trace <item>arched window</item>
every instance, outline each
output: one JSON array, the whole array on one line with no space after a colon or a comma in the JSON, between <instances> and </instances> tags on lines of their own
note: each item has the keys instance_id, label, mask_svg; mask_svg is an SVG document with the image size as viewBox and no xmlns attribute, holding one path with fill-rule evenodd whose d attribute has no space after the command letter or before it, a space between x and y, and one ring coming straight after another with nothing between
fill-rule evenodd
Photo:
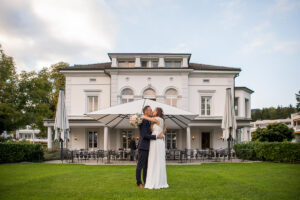
<instances>
[{"instance_id":1,"label":"arched window","mask_svg":"<svg viewBox=\"0 0 300 200\"><path fill-rule=\"evenodd\" d=\"M177 107L178 95L178 93L176 89L171 89L173 88L169 89L168 89L165 94L165 103L172 106Z\"/></svg>"},{"instance_id":2,"label":"arched window","mask_svg":"<svg viewBox=\"0 0 300 200\"><path fill-rule=\"evenodd\" d=\"M127 88L126 88L122 90L121 95L121 103L125 103L132 102L134 99L134 94L132 90L133 89Z\"/></svg>"},{"instance_id":3,"label":"arched window","mask_svg":"<svg viewBox=\"0 0 300 200\"><path fill-rule=\"evenodd\" d=\"M148 99L150 99L156 101L156 93L153 89L149 88L145 90L143 94L143 98Z\"/></svg>"}]
</instances>

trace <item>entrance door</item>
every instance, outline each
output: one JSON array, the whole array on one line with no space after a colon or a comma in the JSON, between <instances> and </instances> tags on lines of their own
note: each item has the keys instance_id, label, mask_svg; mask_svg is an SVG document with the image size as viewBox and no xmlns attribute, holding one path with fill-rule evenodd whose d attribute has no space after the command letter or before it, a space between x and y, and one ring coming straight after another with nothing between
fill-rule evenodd
<instances>
[{"instance_id":1,"label":"entrance door","mask_svg":"<svg viewBox=\"0 0 300 200\"><path fill-rule=\"evenodd\" d=\"M98 131L94 131L90 130L88 132L88 147L89 149L98 148Z\"/></svg>"},{"instance_id":2,"label":"entrance door","mask_svg":"<svg viewBox=\"0 0 300 200\"><path fill-rule=\"evenodd\" d=\"M210 148L210 132L202 132L202 149L206 149Z\"/></svg>"}]
</instances>

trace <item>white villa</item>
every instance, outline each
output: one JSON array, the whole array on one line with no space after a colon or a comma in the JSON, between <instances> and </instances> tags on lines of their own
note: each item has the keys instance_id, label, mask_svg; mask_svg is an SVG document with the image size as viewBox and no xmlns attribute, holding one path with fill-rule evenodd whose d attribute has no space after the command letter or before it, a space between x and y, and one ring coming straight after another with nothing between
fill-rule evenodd
<instances>
[{"instance_id":1,"label":"white villa","mask_svg":"<svg viewBox=\"0 0 300 200\"><path fill-rule=\"evenodd\" d=\"M235 79L242 70L237 68L190 63L191 54L185 53L108 53L111 62L85 65L76 65L59 69L66 76L65 97L70 126L70 140L67 145L69 149L105 149L117 150L120 148L129 149L129 137L139 138L139 130L130 127L118 128L110 128L99 122L85 115L86 113L143 98L147 98L167 104L198 114L196 118L190 122L188 128L168 129L167 133L166 148L171 149L183 149L188 148L195 149L218 148L227 147L227 142L221 139L222 135L221 123L224 112L226 88L231 88L234 96L234 103L238 127L237 134L238 142L251 140L250 123L251 98L252 90L246 87L235 87ZM54 119L45 119L44 124L48 129L48 148L52 148Z\"/></svg>"}]
</instances>

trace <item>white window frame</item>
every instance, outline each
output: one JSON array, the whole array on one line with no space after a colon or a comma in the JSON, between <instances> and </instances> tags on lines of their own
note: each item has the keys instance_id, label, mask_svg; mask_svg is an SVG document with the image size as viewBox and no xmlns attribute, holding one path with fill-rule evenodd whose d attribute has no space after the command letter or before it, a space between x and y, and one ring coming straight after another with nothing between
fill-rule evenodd
<instances>
[{"instance_id":1,"label":"white window frame","mask_svg":"<svg viewBox=\"0 0 300 200\"><path fill-rule=\"evenodd\" d=\"M198 90L199 94L199 116L214 116L214 96L216 91L214 90ZM211 97L211 102L210 106L211 104L210 111L210 115L202 115L201 112L202 97Z\"/></svg>"},{"instance_id":2,"label":"white window frame","mask_svg":"<svg viewBox=\"0 0 300 200\"><path fill-rule=\"evenodd\" d=\"M88 113L89 112L88 107L89 109L89 97L92 96L97 96L98 98L98 102L97 107L98 105L98 111L100 108L101 94L101 90L87 90L83 91L85 92L85 113Z\"/></svg>"},{"instance_id":3,"label":"white window frame","mask_svg":"<svg viewBox=\"0 0 300 200\"><path fill-rule=\"evenodd\" d=\"M125 99L126 99L126 100L125 104L126 103L134 101L134 90L130 88L126 87L127 88L123 88L120 93L120 104L123 104L122 100ZM122 95L123 90L125 90L126 89L130 89L133 93L133 95ZM133 101L128 101L131 100Z\"/></svg>"},{"instance_id":4,"label":"white window frame","mask_svg":"<svg viewBox=\"0 0 300 200\"><path fill-rule=\"evenodd\" d=\"M165 92L165 103L167 104L166 100L167 101L168 98L170 101L170 106L171 106L176 107L178 107L178 98L179 100L178 90L174 88L168 88ZM171 90L173 89L174 90L177 92L177 95L168 95L166 94L168 90L172 89ZM174 99L176 99L176 105L174 106L173 103Z\"/></svg>"}]
</instances>

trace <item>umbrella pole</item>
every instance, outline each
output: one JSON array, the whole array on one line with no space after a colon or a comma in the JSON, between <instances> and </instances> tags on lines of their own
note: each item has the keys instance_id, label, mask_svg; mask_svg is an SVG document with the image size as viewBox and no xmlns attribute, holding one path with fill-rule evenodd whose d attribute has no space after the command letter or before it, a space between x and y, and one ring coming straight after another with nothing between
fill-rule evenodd
<instances>
[{"instance_id":1,"label":"umbrella pole","mask_svg":"<svg viewBox=\"0 0 300 200\"><path fill-rule=\"evenodd\" d=\"M231 126L229 129L228 145L228 160L232 159L231 158L231 148L230 144L232 136L231 134L232 130Z\"/></svg>"},{"instance_id":2,"label":"umbrella pole","mask_svg":"<svg viewBox=\"0 0 300 200\"><path fill-rule=\"evenodd\" d=\"M63 141L64 140L60 139L60 155L62 163L63 163Z\"/></svg>"}]
</instances>

